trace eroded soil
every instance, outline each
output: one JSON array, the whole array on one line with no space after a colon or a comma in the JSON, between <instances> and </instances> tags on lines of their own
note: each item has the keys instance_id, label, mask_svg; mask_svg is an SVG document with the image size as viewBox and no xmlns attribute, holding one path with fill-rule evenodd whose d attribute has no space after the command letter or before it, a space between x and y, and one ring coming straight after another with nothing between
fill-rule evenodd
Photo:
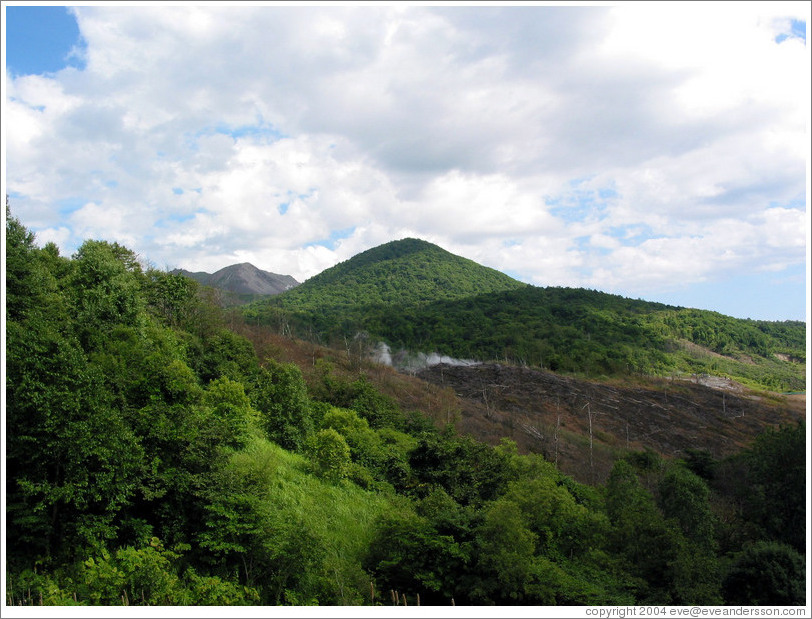
<instances>
[{"instance_id":1,"label":"eroded soil","mask_svg":"<svg viewBox=\"0 0 812 619\"><path fill-rule=\"evenodd\" d=\"M725 379L698 376L690 380L650 379L636 383L614 384L578 379L533 369L495 364L484 364L470 367L439 364L421 371L416 376L435 384L452 388L459 398L460 414L458 429L490 443L497 443L501 437L508 437L518 444L520 451L541 453L551 460L557 460L562 470L582 481L600 483L606 479L615 458L626 448L635 450L652 449L667 457L677 457L687 449L705 449L718 458L740 450L765 429L801 419L805 416L805 396L784 396L755 393Z\"/></svg>"}]
</instances>

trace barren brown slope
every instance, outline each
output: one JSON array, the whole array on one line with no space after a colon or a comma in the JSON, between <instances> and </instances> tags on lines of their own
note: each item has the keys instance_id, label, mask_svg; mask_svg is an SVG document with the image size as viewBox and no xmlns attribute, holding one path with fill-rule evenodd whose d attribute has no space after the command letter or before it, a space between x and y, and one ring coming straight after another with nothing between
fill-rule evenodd
<instances>
[{"instance_id":1,"label":"barren brown slope","mask_svg":"<svg viewBox=\"0 0 812 619\"><path fill-rule=\"evenodd\" d=\"M462 416L458 424L460 430L493 444L503 436L516 441L521 451L541 452L550 460L557 460L561 469L582 481L599 483L605 481L614 459L625 449L651 449L667 457L677 456L689 449L707 450L716 458L734 453L747 445L766 428L802 419L805 414L805 399L758 394L739 389L715 389L698 382L649 379L637 385L618 385L582 380L533 369L495 364L485 364L471 367L438 365L419 372L420 377L437 385L451 387L461 399ZM590 450L590 415L592 446Z\"/></svg>"}]
</instances>

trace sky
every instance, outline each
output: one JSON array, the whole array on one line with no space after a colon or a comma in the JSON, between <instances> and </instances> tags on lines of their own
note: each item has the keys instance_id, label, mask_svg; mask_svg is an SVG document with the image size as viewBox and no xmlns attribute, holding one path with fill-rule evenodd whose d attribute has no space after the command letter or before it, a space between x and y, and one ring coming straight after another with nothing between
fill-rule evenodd
<instances>
[{"instance_id":1,"label":"sky","mask_svg":"<svg viewBox=\"0 0 812 619\"><path fill-rule=\"evenodd\" d=\"M805 320L808 312L810 103L810 55L807 42L810 2L622 3L617 6L393 3L342 4L92 3L82 6L27 6L4 1L3 183L13 214L35 233L39 245L54 241L68 257L88 238L124 243L152 266L210 272L240 261L302 281L368 248L406 237L418 237L534 285L581 287L758 320Z\"/></svg>"}]
</instances>

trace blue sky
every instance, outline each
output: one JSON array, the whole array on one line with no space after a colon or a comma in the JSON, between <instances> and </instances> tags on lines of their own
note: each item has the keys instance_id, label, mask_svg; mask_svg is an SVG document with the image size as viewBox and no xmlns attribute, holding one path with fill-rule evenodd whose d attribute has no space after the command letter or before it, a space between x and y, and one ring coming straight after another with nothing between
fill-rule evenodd
<instances>
[{"instance_id":1,"label":"blue sky","mask_svg":"<svg viewBox=\"0 0 812 619\"><path fill-rule=\"evenodd\" d=\"M809 105L808 2L702 4L633 3L620 7L249 6L141 6L29 7L4 2L6 32L5 183L14 215L35 231L39 242L55 241L68 256L88 237L124 242L155 266L210 271L241 261L302 280L369 247L405 236L419 237L533 284L576 286L756 319L805 319L807 310Z\"/></svg>"},{"instance_id":2,"label":"blue sky","mask_svg":"<svg viewBox=\"0 0 812 619\"><path fill-rule=\"evenodd\" d=\"M58 71L66 66L82 67L83 64L80 57L71 53L74 49L81 50L82 44L80 32L75 19L65 6L9 6L6 10L6 65L9 72L19 75L26 74L40 74Z\"/></svg>"}]
</instances>

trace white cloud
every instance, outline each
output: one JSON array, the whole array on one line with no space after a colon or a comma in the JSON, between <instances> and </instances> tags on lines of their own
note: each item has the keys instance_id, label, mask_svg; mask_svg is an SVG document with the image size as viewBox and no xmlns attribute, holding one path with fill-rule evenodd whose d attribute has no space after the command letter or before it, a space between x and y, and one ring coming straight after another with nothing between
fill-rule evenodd
<instances>
[{"instance_id":1,"label":"white cloud","mask_svg":"<svg viewBox=\"0 0 812 619\"><path fill-rule=\"evenodd\" d=\"M503 175L470 175L454 170L430 181L419 196L413 201L405 204L400 219L414 229L423 230L425 234L441 234L462 243L474 244L491 238L508 239L543 233L560 233L562 225L550 215L542 197L522 190L513 180Z\"/></svg>"},{"instance_id":2,"label":"white cloud","mask_svg":"<svg viewBox=\"0 0 812 619\"><path fill-rule=\"evenodd\" d=\"M620 7L220 6L75 6L85 46L85 70L67 69L50 76L7 77L6 125L7 175L14 211L23 221L70 252L88 234L125 242L157 264L212 270L240 260L302 279L375 244L415 235L536 284L586 285L630 294L724 278L741 271L802 264L808 146L810 67L806 44L795 36L781 39L794 18L809 21L808 3L631 3Z\"/></svg>"}]
</instances>

